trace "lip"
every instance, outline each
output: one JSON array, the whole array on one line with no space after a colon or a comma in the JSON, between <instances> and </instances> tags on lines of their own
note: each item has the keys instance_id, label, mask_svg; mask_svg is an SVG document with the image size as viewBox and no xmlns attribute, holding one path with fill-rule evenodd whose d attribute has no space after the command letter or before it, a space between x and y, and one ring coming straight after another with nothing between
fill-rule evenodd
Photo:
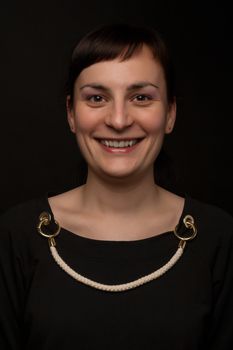
<instances>
[{"instance_id":1,"label":"lip","mask_svg":"<svg viewBox=\"0 0 233 350\"><path fill-rule=\"evenodd\" d=\"M114 137L116 138L110 137L95 137L96 140L100 142L102 140L117 141L123 141L138 140L140 141L145 138L142 136L140 137L126 137L118 138Z\"/></svg>"},{"instance_id":2,"label":"lip","mask_svg":"<svg viewBox=\"0 0 233 350\"><path fill-rule=\"evenodd\" d=\"M120 141L133 140L138 139L139 141L134 145L130 147L118 148L114 147L110 147L105 145L100 142L100 139L97 139L97 141L102 148L104 150L109 153L120 154L126 154L131 152L134 151L144 138L123 138L119 139L115 138L107 138L104 140L108 140L115 141L113 140Z\"/></svg>"}]
</instances>

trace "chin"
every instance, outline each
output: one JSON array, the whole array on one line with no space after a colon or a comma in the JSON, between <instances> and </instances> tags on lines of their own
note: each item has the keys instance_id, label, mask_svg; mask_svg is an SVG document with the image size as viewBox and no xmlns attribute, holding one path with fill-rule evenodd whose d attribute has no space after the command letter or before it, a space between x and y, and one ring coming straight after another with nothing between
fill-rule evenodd
<instances>
[{"instance_id":1,"label":"chin","mask_svg":"<svg viewBox=\"0 0 233 350\"><path fill-rule=\"evenodd\" d=\"M138 169L121 169L117 168L117 169L112 168L110 169L101 169L101 171L98 171L98 175L106 180L112 180L117 181L117 180L121 181L126 180L132 180L137 177L138 174L139 176L139 172Z\"/></svg>"},{"instance_id":2,"label":"chin","mask_svg":"<svg viewBox=\"0 0 233 350\"><path fill-rule=\"evenodd\" d=\"M103 171L103 175L108 177L109 178L120 179L124 179L134 176L135 172L133 172L127 171L129 172L123 171L113 171L109 172L105 171L104 173Z\"/></svg>"}]
</instances>

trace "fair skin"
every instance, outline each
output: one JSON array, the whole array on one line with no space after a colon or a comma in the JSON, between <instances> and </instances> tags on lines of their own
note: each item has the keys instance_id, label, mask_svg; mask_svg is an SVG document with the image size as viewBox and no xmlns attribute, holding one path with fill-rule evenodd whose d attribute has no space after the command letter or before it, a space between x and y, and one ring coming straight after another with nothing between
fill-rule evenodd
<instances>
[{"instance_id":1,"label":"fair skin","mask_svg":"<svg viewBox=\"0 0 233 350\"><path fill-rule=\"evenodd\" d=\"M68 120L71 130L75 134L81 150L88 164L88 177L85 185L54 197L49 198L49 202L56 218L61 225L72 232L89 238L103 240L138 240L173 230L178 222L184 206L184 199L162 188L154 183L153 164L161 148L165 134L170 133L174 126L176 114L176 104L167 102L166 84L162 67L153 57L149 48L145 47L133 55L130 59L122 61L118 58L110 61L105 61L94 64L83 70L75 82L74 91L74 100L71 107L67 98L67 108Z\"/></svg>"}]
</instances>

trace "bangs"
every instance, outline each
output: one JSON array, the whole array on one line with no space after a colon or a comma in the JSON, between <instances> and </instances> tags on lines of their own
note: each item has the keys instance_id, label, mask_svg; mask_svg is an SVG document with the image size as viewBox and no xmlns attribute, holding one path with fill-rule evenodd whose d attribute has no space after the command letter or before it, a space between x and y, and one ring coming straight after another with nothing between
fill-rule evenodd
<instances>
[{"instance_id":1,"label":"bangs","mask_svg":"<svg viewBox=\"0 0 233 350\"><path fill-rule=\"evenodd\" d=\"M168 99L173 102L174 95L172 71L168 52L165 43L160 36L157 31L151 28L132 26L126 24L122 25L112 25L100 27L100 28L89 33L81 39L73 51L66 87L66 95L70 95L72 103L73 97L73 90L75 81L81 72L86 68L98 62L112 60L118 58L122 61L130 59L131 57L142 49L143 45L145 45L150 49L153 56L156 59L160 62L164 70L168 91Z\"/></svg>"},{"instance_id":2,"label":"bangs","mask_svg":"<svg viewBox=\"0 0 233 350\"><path fill-rule=\"evenodd\" d=\"M91 33L82 39L76 47L73 53L72 58L72 62L75 63L75 61L79 62L80 68L86 66L103 61L112 60L120 57L122 61L126 60L132 57L134 53L138 51L142 48L143 44L147 44L145 38L139 30L135 34L135 31L131 30L127 26L127 31L125 27L115 30L114 31L114 27L110 26L108 31L106 31L106 27L102 32L100 28L100 30L96 32ZM148 43L148 45L151 49L153 47L152 43Z\"/></svg>"}]
</instances>

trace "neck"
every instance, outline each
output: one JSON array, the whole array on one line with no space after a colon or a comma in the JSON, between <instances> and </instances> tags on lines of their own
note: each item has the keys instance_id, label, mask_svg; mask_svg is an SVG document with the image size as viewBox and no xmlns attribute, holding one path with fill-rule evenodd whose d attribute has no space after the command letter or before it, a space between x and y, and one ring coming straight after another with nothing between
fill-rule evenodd
<instances>
[{"instance_id":1,"label":"neck","mask_svg":"<svg viewBox=\"0 0 233 350\"><path fill-rule=\"evenodd\" d=\"M89 171L86 185L83 186L82 195L82 200L83 208L96 213L99 212L110 215L128 215L137 213L141 213L158 204L160 187L155 184L154 181L153 171L150 171L146 176L144 175L143 179L115 179L117 180L109 179L110 180L100 178L90 171Z\"/></svg>"}]
</instances>

